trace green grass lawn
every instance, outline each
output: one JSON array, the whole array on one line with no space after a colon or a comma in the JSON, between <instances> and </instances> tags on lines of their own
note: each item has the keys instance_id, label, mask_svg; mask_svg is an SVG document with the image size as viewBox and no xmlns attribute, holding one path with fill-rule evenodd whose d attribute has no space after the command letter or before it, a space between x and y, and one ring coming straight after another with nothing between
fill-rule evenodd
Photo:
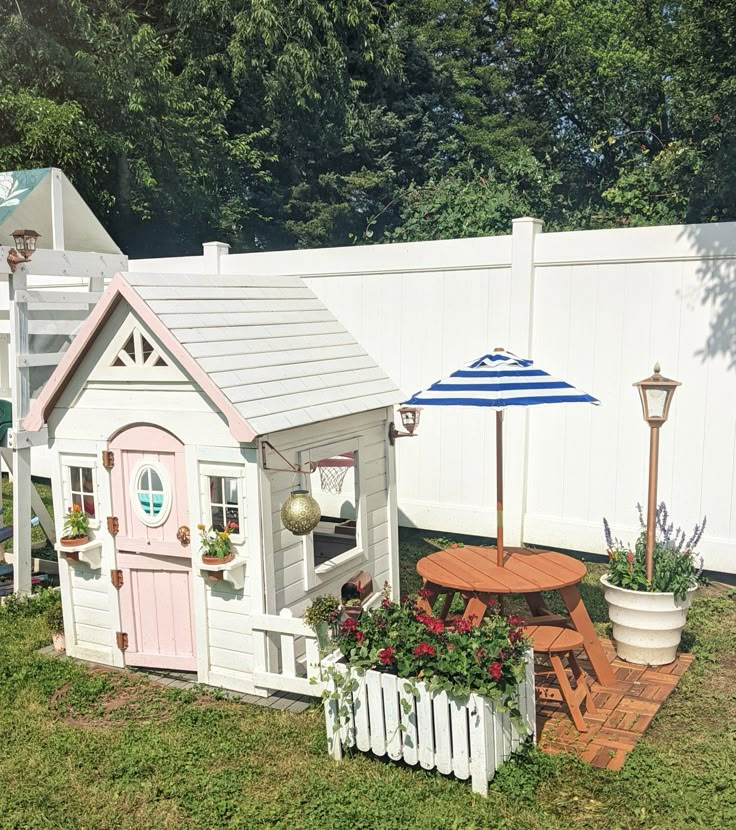
<instances>
[{"instance_id":1,"label":"green grass lawn","mask_svg":"<svg viewBox=\"0 0 736 830\"><path fill-rule=\"evenodd\" d=\"M0 612L0 827L27 830L182 828L324 829L417 828L424 830L555 830L565 828L596 830L707 828L713 830L736 828L736 600L717 586L702 590L692 609L685 641L698 657L620 773L596 770L573 758L532 753L521 762L507 765L492 783L488 800L472 795L468 784L359 754L337 765L327 756L323 720L319 708L297 715L155 687L129 673L92 672L77 664L40 655L35 651L50 640L43 618ZM412 588L414 560L430 550L417 533L403 535L404 588ZM591 565L584 596L595 622L605 629L605 607L597 583L601 565Z\"/></svg>"}]
</instances>

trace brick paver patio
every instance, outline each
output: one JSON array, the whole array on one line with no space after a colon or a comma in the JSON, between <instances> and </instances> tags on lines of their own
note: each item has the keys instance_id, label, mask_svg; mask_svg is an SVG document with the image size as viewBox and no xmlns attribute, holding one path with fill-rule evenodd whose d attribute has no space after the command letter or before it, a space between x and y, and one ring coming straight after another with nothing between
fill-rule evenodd
<instances>
[{"instance_id":1,"label":"brick paver patio","mask_svg":"<svg viewBox=\"0 0 736 830\"><path fill-rule=\"evenodd\" d=\"M665 700L674 689L682 676L694 659L692 654L679 654L675 662L659 667L638 666L616 658L612 641L601 638L602 645L612 665L616 678L615 686L606 688L589 678L598 714L584 714L589 728L585 734L577 732L562 702L545 699L545 689L557 686L552 680L546 677L538 678L537 699L537 723L539 748L547 752L565 752L576 755L596 767L619 770ZM582 651L577 657L581 665L589 674L591 669Z\"/></svg>"}]
</instances>

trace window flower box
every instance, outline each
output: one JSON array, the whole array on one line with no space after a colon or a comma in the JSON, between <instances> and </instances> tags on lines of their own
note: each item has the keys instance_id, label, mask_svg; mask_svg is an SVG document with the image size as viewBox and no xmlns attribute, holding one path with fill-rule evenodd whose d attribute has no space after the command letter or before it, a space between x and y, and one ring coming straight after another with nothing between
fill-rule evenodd
<instances>
[{"instance_id":1,"label":"window flower box","mask_svg":"<svg viewBox=\"0 0 736 830\"><path fill-rule=\"evenodd\" d=\"M101 568L102 556L102 542L97 540L90 540L74 547L63 546L60 542L55 547L57 553L61 555L70 563L79 563L87 565L91 569L96 570Z\"/></svg>"},{"instance_id":2,"label":"window flower box","mask_svg":"<svg viewBox=\"0 0 736 830\"><path fill-rule=\"evenodd\" d=\"M239 555L226 561L222 560L212 564L202 561L198 567L203 576L211 583L215 583L223 581L229 584L234 590L238 591L244 588L246 572L246 561L245 557Z\"/></svg>"},{"instance_id":3,"label":"window flower box","mask_svg":"<svg viewBox=\"0 0 736 830\"><path fill-rule=\"evenodd\" d=\"M521 728L494 702L474 692L464 699L455 699L443 691L429 691L423 682L403 679L388 673L372 669L361 671L340 663L330 664L327 692L324 702L329 753L338 761L347 747L415 765L463 780L471 779L473 792L486 796L489 781L528 736L536 741L536 728L533 651L529 650L525 656L526 673L518 688L519 709L522 723Z\"/></svg>"}]
</instances>

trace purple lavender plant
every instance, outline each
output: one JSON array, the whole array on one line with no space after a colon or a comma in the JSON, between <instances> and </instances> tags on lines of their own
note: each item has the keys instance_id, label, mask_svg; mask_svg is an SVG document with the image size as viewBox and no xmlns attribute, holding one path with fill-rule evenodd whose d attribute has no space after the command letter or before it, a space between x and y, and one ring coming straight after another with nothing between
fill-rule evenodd
<instances>
[{"instance_id":1,"label":"purple lavender plant","mask_svg":"<svg viewBox=\"0 0 736 830\"><path fill-rule=\"evenodd\" d=\"M663 500L655 510L655 542L653 554L654 573L651 582L645 578L646 524L641 504L636 504L641 528L633 553L612 534L608 521L603 519L605 541L609 552L609 570L608 577L612 584L636 590L644 590L674 593L676 597L683 598L703 572L704 559L701 555L696 565L695 549L702 538L706 524L706 518L696 524L689 538L680 527L675 528L666 504Z\"/></svg>"}]
</instances>

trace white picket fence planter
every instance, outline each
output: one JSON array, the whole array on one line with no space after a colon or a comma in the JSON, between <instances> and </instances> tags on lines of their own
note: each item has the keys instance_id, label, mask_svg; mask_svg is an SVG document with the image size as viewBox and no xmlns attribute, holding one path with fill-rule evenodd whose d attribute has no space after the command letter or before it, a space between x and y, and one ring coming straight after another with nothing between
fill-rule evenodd
<instances>
[{"instance_id":1,"label":"white picket fence planter","mask_svg":"<svg viewBox=\"0 0 736 830\"><path fill-rule=\"evenodd\" d=\"M347 717L339 713L340 703L334 698L325 699L325 714L329 753L337 760L342 760L344 747L349 747L422 767L465 780L471 778L473 791L487 796L488 783L498 769L519 747L525 737L512 721L508 713L499 711L493 702L477 694L463 700L453 699L444 692L429 692L425 685L373 670L362 673L338 663L333 668L352 679L354 688L347 700ZM526 676L518 691L521 716L530 736L536 742L536 724L533 653L529 651L526 657ZM335 679L329 679L327 687L330 694L336 690Z\"/></svg>"}]
</instances>

